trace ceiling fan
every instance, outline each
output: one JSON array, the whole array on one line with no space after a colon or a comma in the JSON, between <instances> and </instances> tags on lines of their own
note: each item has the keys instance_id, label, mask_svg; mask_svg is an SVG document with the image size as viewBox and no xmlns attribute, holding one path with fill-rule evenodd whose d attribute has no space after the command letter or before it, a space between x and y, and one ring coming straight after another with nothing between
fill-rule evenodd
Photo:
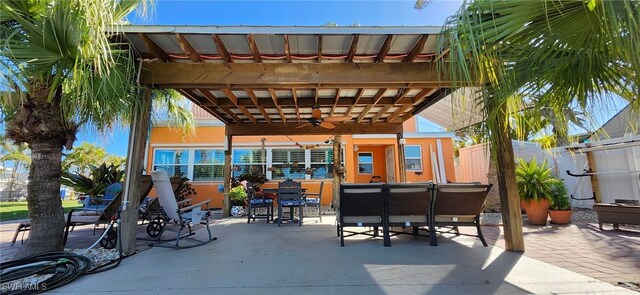
<instances>
[{"instance_id":1,"label":"ceiling fan","mask_svg":"<svg viewBox=\"0 0 640 295\"><path fill-rule=\"evenodd\" d=\"M347 121L353 119L349 116L334 116L322 118L322 112L318 106L314 106L312 109L312 113L310 118L308 120L309 123L306 123L296 128L302 128L306 127L310 125L316 127L320 127L328 129L334 129L336 126L330 122L342 122Z\"/></svg>"}]
</instances>

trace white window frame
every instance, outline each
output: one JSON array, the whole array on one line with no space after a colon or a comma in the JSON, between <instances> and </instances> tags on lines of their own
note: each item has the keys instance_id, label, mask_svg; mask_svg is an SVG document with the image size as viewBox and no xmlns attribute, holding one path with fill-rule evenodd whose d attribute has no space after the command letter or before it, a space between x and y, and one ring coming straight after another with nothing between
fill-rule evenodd
<instances>
[{"instance_id":1,"label":"white window frame","mask_svg":"<svg viewBox=\"0 0 640 295\"><path fill-rule=\"evenodd\" d=\"M165 166L169 165L174 166L182 166L187 165L187 173L186 177L188 177L191 181L193 178L193 169L194 153L194 149L186 148L155 148L153 152L153 158L151 168L153 170L155 170L155 166ZM157 164L155 163L156 157L156 151L180 151L178 150L187 151L188 155L188 159L187 163L183 164L171 164L163 165ZM170 175L170 177L172 176L174 175Z\"/></svg>"},{"instance_id":2,"label":"white window frame","mask_svg":"<svg viewBox=\"0 0 640 295\"><path fill-rule=\"evenodd\" d=\"M357 155L357 161L356 168L358 172L358 175L373 175L375 174L374 161L374 153L371 151L368 151L364 152L358 152ZM371 163L362 163L365 164L370 164L371 166L371 173L361 173L359 168L361 163L360 160L360 155L362 154L370 154L371 156Z\"/></svg>"},{"instance_id":3,"label":"white window frame","mask_svg":"<svg viewBox=\"0 0 640 295\"><path fill-rule=\"evenodd\" d=\"M199 148L194 148L190 150L190 163L189 171L191 171L189 179L192 181L197 182L220 182L224 181L224 172L223 173L222 179L218 180L214 179L206 180L194 180L195 174L195 166L198 165L212 165L210 166L219 165L221 164L213 164L215 163L207 164L196 164L195 161L195 151L198 150L218 150L223 152L224 155L224 149L219 147L197 147ZM222 164L223 170L224 171L224 160Z\"/></svg>"},{"instance_id":4,"label":"white window frame","mask_svg":"<svg viewBox=\"0 0 640 295\"><path fill-rule=\"evenodd\" d=\"M409 167L409 165L407 165L407 160L419 160L419 169L412 169L406 168L407 171L423 171L423 163L422 158L423 160L422 153L422 146L420 145L406 145L404 146L405 162L405 167ZM406 148L411 146L412 147L418 147L419 151L419 157L408 157L406 152Z\"/></svg>"}]
</instances>

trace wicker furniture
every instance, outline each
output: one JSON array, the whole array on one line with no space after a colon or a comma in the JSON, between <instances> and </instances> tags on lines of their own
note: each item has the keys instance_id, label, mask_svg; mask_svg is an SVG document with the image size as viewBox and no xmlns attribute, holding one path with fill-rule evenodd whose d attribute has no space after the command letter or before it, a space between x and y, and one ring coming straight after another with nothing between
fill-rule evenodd
<instances>
[{"instance_id":1,"label":"wicker furniture","mask_svg":"<svg viewBox=\"0 0 640 295\"><path fill-rule=\"evenodd\" d=\"M431 222L431 197L433 184L429 183L397 183L387 185L387 199L386 222L384 229L388 235L405 233L403 231L397 232L392 232L390 227L413 227L413 235L418 235L418 227L428 227L430 234L433 228ZM386 246L390 246L390 242Z\"/></svg>"},{"instance_id":2,"label":"wicker furniture","mask_svg":"<svg viewBox=\"0 0 640 295\"><path fill-rule=\"evenodd\" d=\"M344 247L344 238L355 235L365 235L373 237L378 237L378 230L380 227L384 228L385 198L385 186L381 183L376 183L372 184L341 184L340 191L339 208L337 222L337 234L340 238L341 247ZM361 231L355 232L345 230L346 227L373 227L373 230ZM384 233L384 245L386 246L390 244L387 230Z\"/></svg>"},{"instance_id":3,"label":"wicker furniture","mask_svg":"<svg viewBox=\"0 0 640 295\"><path fill-rule=\"evenodd\" d=\"M614 229L619 229L619 224L625 224L640 225L640 205L638 201L626 200L616 200L616 204L606 204L602 203L594 204L593 210L597 212L600 231L603 230L603 223L611 223Z\"/></svg>"}]
</instances>

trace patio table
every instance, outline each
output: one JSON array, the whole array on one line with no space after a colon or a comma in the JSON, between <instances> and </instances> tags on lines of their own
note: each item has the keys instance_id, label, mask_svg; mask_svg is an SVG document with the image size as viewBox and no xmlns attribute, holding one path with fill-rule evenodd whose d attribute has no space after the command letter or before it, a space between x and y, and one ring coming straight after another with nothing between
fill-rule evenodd
<instances>
[{"instance_id":1,"label":"patio table","mask_svg":"<svg viewBox=\"0 0 640 295\"><path fill-rule=\"evenodd\" d=\"M261 193L262 192L269 194L273 194L276 195L276 199L278 194L278 189L276 188L267 188L265 189L261 189ZM287 219L285 220L291 220L295 223L299 222L299 220L293 217L293 210L290 210L290 217ZM301 188L301 192L303 196L305 195L307 188ZM275 218L274 220L274 224L277 224L278 222L278 218Z\"/></svg>"}]
</instances>

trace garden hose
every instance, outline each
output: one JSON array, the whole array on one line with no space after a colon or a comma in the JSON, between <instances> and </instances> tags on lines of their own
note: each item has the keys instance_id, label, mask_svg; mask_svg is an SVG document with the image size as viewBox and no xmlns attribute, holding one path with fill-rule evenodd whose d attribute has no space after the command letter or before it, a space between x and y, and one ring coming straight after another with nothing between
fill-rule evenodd
<instances>
[{"instance_id":1,"label":"garden hose","mask_svg":"<svg viewBox=\"0 0 640 295\"><path fill-rule=\"evenodd\" d=\"M119 223L116 229L117 237L118 259L92 269L93 263L88 257L68 252L53 252L35 255L17 260L0 263L0 294L36 294L51 290L64 285L83 275L93 274L102 272L118 267L123 258L120 227L121 219L119 218L120 211L109 226L95 243L81 253L82 255L98 244L105 236L115 223ZM34 281L22 280L33 275L48 276L46 279Z\"/></svg>"}]
</instances>

